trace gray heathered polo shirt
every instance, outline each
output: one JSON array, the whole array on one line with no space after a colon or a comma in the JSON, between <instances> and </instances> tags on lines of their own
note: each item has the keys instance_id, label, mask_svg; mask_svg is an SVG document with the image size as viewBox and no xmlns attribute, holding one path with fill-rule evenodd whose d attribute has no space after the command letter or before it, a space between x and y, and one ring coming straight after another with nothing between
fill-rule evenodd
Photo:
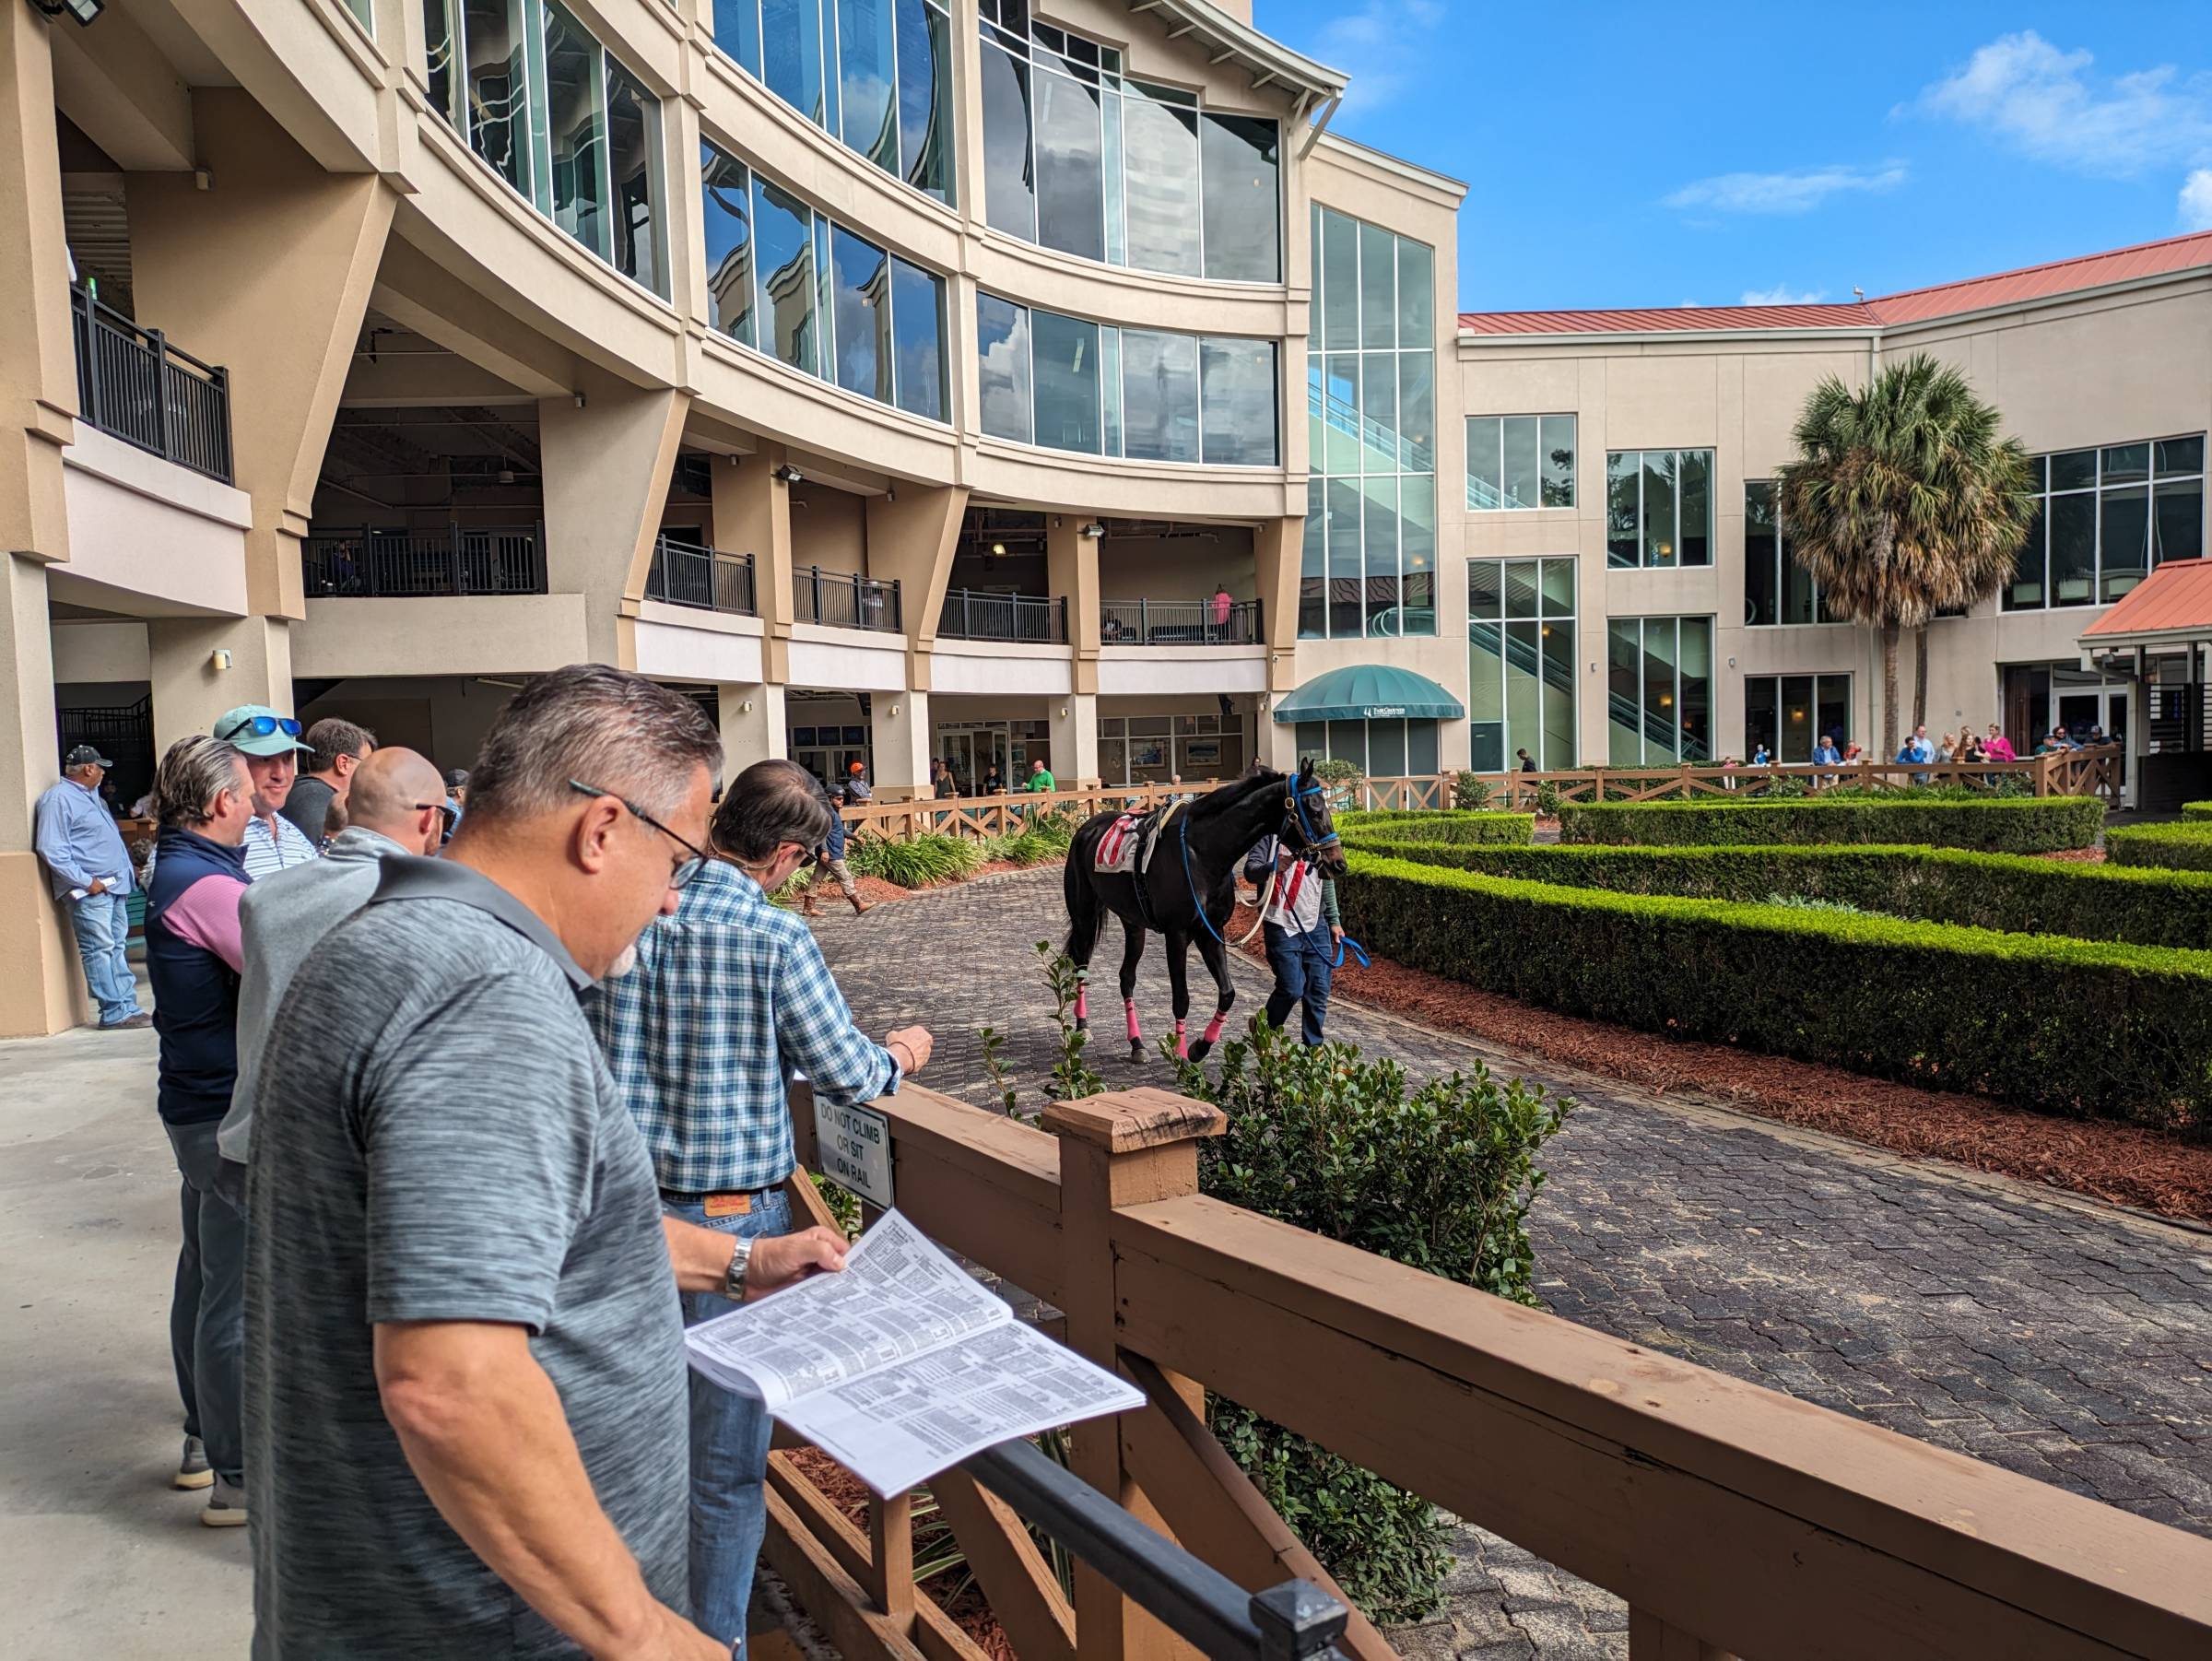
<instances>
[{"instance_id":1,"label":"gray heathered polo shirt","mask_svg":"<svg viewBox=\"0 0 2212 1661\"><path fill-rule=\"evenodd\" d=\"M245 1429L255 1584L254 1656L272 1661L308 1657L537 1657L576 1654L447 1526L417 1480L382 1411L372 1368L372 1325L392 1320L518 1323L559 1392L594 1490L660 1599L687 1612L688 1407L680 1315L649 1157L575 1000L587 980L545 925L490 880L463 866L401 855L386 862L375 900L326 936L295 974L270 1032L258 1090L250 1172Z\"/></svg>"}]
</instances>

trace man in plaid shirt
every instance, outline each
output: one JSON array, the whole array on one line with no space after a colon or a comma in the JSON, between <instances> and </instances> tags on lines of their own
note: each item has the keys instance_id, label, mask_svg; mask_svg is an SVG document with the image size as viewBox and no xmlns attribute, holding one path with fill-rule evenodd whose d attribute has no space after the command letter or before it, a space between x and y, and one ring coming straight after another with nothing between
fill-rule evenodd
<instances>
[{"instance_id":1,"label":"man in plaid shirt","mask_svg":"<svg viewBox=\"0 0 2212 1661\"><path fill-rule=\"evenodd\" d=\"M794 1223L781 1184L797 1165L785 1092L790 1076L803 1073L818 1099L851 1106L892 1092L930 1058L933 1039L920 1025L893 1031L880 1045L859 1031L806 925L767 900L826 839L830 810L803 769L787 760L764 760L744 771L723 796L710 829L715 857L681 890L678 911L645 930L629 972L609 972L589 1013L615 1079L653 1156L665 1212L695 1224L754 1239L790 1232ZM766 1516L763 1490L771 1425L763 1406L694 1375L690 1376L692 1490L689 1556L694 1618L712 1636L739 1642ZM683 1294L687 1325L737 1307L713 1293Z\"/></svg>"}]
</instances>

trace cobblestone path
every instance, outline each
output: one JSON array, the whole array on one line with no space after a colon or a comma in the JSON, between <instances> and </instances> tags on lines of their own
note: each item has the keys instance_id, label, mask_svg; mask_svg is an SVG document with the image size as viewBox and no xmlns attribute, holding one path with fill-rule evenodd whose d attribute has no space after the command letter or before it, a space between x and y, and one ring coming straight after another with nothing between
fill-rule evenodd
<instances>
[{"instance_id":1,"label":"cobblestone path","mask_svg":"<svg viewBox=\"0 0 2212 1661\"><path fill-rule=\"evenodd\" d=\"M2212 1536L2212 1236L1667 1097L1343 1003L1331 1011L1330 1034L1399 1059L1418 1080L1477 1060L1574 1095L1583 1105L1547 1151L1550 1178L1531 1219L1541 1298L1558 1314L2193 1531ZM938 1043L925 1082L948 1094L988 1104L976 1030L986 1021L1008 1035L1007 1061L1032 1101L1055 1054L1052 1013L1031 943L1065 934L1058 867L985 880L818 924L823 948L864 1025L925 1021ZM1463 1530L1449 1620L1393 1636L1409 1653L1430 1656L1625 1656L1625 1618L1618 1601L1477 1530ZM1139 1009L1149 1035L1169 1026L1165 955L1155 940L1140 974ZM1109 1079L1162 1081L1160 1064L1128 1069L1114 1041L1093 1050ZM1238 1022L1265 998L1265 968L1240 959ZM1119 930L1109 928L1099 956L1102 1007L1112 1018ZM1193 953L1194 1009L1203 1018L1212 992Z\"/></svg>"}]
</instances>

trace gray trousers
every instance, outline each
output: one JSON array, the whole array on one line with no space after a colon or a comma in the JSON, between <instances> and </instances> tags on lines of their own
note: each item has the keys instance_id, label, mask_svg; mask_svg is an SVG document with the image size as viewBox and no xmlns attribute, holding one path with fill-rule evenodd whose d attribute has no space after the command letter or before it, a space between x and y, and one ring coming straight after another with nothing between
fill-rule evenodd
<instances>
[{"instance_id":1,"label":"gray trousers","mask_svg":"<svg viewBox=\"0 0 2212 1661\"><path fill-rule=\"evenodd\" d=\"M242 1482L242 1327L246 1218L223 1190L217 1121L190 1125L166 1125L182 1182L181 1191L182 1244L178 1259L171 1315L172 1357L183 1407L186 1433L203 1439L209 1463L218 1475L231 1482Z\"/></svg>"}]
</instances>

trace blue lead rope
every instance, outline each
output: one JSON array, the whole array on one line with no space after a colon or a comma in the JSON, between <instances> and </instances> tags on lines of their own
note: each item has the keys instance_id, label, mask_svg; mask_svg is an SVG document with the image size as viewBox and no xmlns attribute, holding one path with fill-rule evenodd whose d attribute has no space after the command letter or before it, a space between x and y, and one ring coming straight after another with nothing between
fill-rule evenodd
<instances>
[{"instance_id":1,"label":"blue lead rope","mask_svg":"<svg viewBox=\"0 0 2212 1661\"><path fill-rule=\"evenodd\" d=\"M1365 968L1370 966L1371 960L1367 952L1359 942L1347 936L1337 941L1335 955L1331 965L1332 969L1341 968L1347 949L1357 960L1358 966Z\"/></svg>"}]
</instances>

